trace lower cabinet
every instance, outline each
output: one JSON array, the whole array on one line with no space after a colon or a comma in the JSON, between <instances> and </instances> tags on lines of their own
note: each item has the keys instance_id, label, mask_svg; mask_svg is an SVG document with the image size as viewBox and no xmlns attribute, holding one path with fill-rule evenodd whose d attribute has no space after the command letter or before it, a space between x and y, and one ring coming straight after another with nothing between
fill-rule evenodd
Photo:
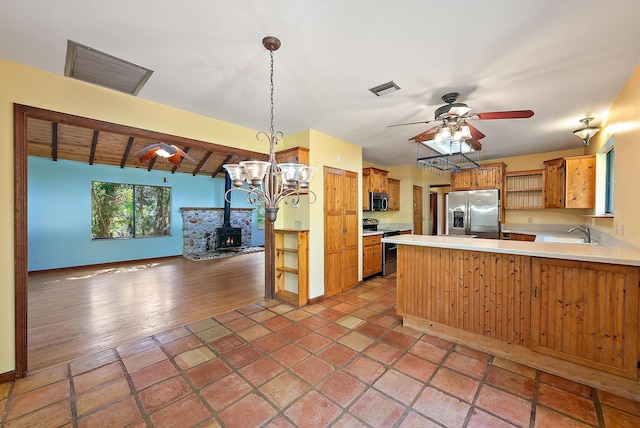
<instances>
[{"instance_id":1,"label":"lower cabinet","mask_svg":"<svg viewBox=\"0 0 640 428\"><path fill-rule=\"evenodd\" d=\"M532 350L629 378L638 379L638 362L636 358L638 351L638 269L625 266L551 259L532 258Z\"/></svg>"},{"instance_id":2,"label":"lower cabinet","mask_svg":"<svg viewBox=\"0 0 640 428\"><path fill-rule=\"evenodd\" d=\"M363 270L362 274L363 278L382 272L382 250L381 235L363 236Z\"/></svg>"},{"instance_id":3,"label":"lower cabinet","mask_svg":"<svg viewBox=\"0 0 640 428\"><path fill-rule=\"evenodd\" d=\"M428 333L443 332L450 336L472 340L487 352L496 349L501 353L513 344L530 351L507 350L511 356L519 355L524 364L552 365L554 359L635 381L639 379L640 342L639 331L640 267L465 250L407 245L398 245L397 314L412 317L407 325L421 328ZM588 372L575 367L566 375Z\"/></svg>"},{"instance_id":4,"label":"lower cabinet","mask_svg":"<svg viewBox=\"0 0 640 428\"><path fill-rule=\"evenodd\" d=\"M535 241L536 237L536 235L525 234L515 233L511 233L510 236L510 240L517 241L527 241L531 242Z\"/></svg>"}]
</instances>

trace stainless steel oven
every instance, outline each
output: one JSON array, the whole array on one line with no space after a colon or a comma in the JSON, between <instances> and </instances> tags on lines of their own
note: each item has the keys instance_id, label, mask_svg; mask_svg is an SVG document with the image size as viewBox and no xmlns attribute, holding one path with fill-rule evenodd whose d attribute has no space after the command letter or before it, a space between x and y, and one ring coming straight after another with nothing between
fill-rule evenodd
<instances>
[{"instance_id":1,"label":"stainless steel oven","mask_svg":"<svg viewBox=\"0 0 640 428\"><path fill-rule=\"evenodd\" d=\"M397 272L397 245L389 243L383 243L383 261L382 259L383 267L383 276L384 276ZM387 231L383 233L383 238L387 237L400 235L400 231Z\"/></svg>"}]
</instances>

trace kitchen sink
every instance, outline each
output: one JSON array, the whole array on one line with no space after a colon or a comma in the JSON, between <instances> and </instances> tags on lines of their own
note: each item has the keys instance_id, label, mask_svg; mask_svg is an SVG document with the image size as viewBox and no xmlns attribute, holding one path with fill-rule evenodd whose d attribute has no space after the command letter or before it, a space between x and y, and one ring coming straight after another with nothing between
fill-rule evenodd
<instances>
[{"instance_id":1,"label":"kitchen sink","mask_svg":"<svg viewBox=\"0 0 640 428\"><path fill-rule=\"evenodd\" d=\"M579 237L574 237L566 236L568 237L560 236L544 236L542 240L543 242L556 243L566 243L577 244L598 245L594 242L588 243L584 242L584 239Z\"/></svg>"}]
</instances>

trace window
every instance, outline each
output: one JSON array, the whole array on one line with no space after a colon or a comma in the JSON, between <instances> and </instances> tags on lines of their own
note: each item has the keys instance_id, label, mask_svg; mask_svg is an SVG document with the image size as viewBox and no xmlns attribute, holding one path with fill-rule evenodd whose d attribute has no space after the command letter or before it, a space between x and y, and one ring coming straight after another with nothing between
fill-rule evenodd
<instances>
[{"instance_id":1,"label":"window","mask_svg":"<svg viewBox=\"0 0 640 428\"><path fill-rule=\"evenodd\" d=\"M606 153L606 176L605 199L605 213L609 214L613 214L613 205L614 183L614 147Z\"/></svg>"},{"instance_id":2,"label":"window","mask_svg":"<svg viewBox=\"0 0 640 428\"><path fill-rule=\"evenodd\" d=\"M92 208L92 239L135 238L165 236L170 235L170 211L171 191L170 187L138 185L102 182L92 182L91 192Z\"/></svg>"}]
</instances>

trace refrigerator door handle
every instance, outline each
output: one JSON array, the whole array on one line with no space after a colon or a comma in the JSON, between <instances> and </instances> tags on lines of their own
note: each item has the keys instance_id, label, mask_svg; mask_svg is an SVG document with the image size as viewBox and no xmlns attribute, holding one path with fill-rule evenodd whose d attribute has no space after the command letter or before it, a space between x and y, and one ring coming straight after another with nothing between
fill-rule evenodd
<instances>
[{"instance_id":1,"label":"refrigerator door handle","mask_svg":"<svg viewBox=\"0 0 640 428\"><path fill-rule=\"evenodd\" d=\"M471 221L471 207L469 203L467 203L465 227L465 234L470 236L472 228Z\"/></svg>"}]
</instances>

